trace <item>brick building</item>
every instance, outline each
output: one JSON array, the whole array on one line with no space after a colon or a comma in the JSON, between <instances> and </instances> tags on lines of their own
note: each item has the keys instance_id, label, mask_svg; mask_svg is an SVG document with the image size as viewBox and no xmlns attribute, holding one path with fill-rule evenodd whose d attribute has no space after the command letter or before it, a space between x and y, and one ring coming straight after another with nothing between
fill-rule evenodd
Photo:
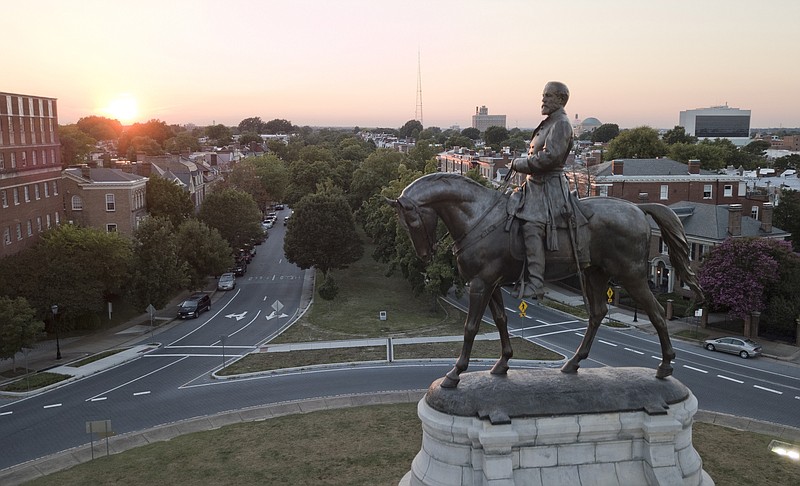
<instances>
[{"instance_id":1,"label":"brick building","mask_svg":"<svg viewBox=\"0 0 800 486\"><path fill-rule=\"evenodd\" d=\"M0 92L0 230L2 237L0 248L0 257L11 255L29 247L38 240L40 233L60 223L63 215L63 200L61 196L61 161L60 144L57 131L58 124L56 99L52 98Z\"/></svg>"},{"instance_id":2,"label":"brick building","mask_svg":"<svg viewBox=\"0 0 800 486\"><path fill-rule=\"evenodd\" d=\"M147 178L117 169L105 168L93 168L85 166L69 168L64 171L63 185L65 206L65 220L81 226L97 228L109 232L118 232L131 237L141 220L146 216L146 186Z\"/></svg>"}]
</instances>

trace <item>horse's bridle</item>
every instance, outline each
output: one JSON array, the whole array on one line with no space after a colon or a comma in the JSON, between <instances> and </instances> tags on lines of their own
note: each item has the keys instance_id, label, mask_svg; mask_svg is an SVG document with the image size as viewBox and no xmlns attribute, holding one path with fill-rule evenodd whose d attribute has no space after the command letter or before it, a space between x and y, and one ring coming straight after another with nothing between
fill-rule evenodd
<instances>
[{"instance_id":1,"label":"horse's bridle","mask_svg":"<svg viewBox=\"0 0 800 486\"><path fill-rule=\"evenodd\" d=\"M426 242L431 253L430 257L432 258L435 253L438 246L449 234L449 232L445 233L441 238L433 242L430 237L430 233L425 225L424 219L419 208L415 202L401 195L397 200L397 203L408 213L410 212L418 223L416 226L413 222L408 225L413 228L421 227L423 233L424 233Z\"/></svg>"}]
</instances>

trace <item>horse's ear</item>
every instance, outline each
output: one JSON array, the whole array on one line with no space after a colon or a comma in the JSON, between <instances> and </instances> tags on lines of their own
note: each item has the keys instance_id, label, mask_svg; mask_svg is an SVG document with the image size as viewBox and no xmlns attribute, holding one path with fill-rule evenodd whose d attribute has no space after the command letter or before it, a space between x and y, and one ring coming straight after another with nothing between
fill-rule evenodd
<instances>
[{"instance_id":1,"label":"horse's ear","mask_svg":"<svg viewBox=\"0 0 800 486\"><path fill-rule=\"evenodd\" d=\"M397 208L399 205L398 201L396 199L392 199L384 197L385 202L395 208Z\"/></svg>"}]
</instances>

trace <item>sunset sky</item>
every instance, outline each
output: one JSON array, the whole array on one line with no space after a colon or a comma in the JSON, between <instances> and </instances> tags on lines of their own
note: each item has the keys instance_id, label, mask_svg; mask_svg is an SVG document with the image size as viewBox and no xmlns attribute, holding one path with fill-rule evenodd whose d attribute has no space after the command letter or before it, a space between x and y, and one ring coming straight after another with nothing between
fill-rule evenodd
<instances>
[{"instance_id":1,"label":"sunset sky","mask_svg":"<svg viewBox=\"0 0 800 486\"><path fill-rule=\"evenodd\" d=\"M562 2L532 0L278 0L158 0L119 1L115 0L1 0L3 47L0 51L0 91L58 98L59 122L66 125L91 114L118 118L125 123L158 119L171 124L236 125L245 117L284 118L296 125L326 126L399 127L416 115L418 56L421 68L423 125L468 128L477 105L487 105L490 114L506 114L508 127L535 127L540 120L541 89L548 80L563 80L573 93L566 110L571 117L591 117L626 128L644 125L665 129L677 125L680 110L722 105L752 110L751 127L800 127L800 65L796 60L800 6L799 0L672 0L668 2L641 0L573 0Z\"/></svg>"}]
</instances>

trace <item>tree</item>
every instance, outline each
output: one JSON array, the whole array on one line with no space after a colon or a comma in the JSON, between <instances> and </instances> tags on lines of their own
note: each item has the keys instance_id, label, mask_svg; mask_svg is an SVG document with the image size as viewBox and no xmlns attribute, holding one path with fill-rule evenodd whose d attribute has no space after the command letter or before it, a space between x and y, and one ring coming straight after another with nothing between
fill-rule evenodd
<instances>
[{"instance_id":1,"label":"tree","mask_svg":"<svg viewBox=\"0 0 800 486\"><path fill-rule=\"evenodd\" d=\"M216 146L223 146L231 143L232 139L231 130L227 126L220 124L216 124L218 125L213 125L206 128L206 134L210 140L214 141Z\"/></svg>"},{"instance_id":2,"label":"tree","mask_svg":"<svg viewBox=\"0 0 800 486\"><path fill-rule=\"evenodd\" d=\"M137 136L130 140L126 153L129 160L136 160L136 153L143 153L147 155L159 155L164 152L161 146L156 140L146 136Z\"/></svg>"},{"instance_id":3,"label":"tree","mask_svg":"<svg viewBox=\"0 0 800 486\"><path fill-rule=\"evenodd\" d=\"M266 123L263 128L264 131L258 133L277 134L287 134L292 133L296 131L296 127L292 125L290 121L283 119L274 119L267 122Z\"/></svg>"},{"instance_id":4,"label":"tree","mask_svg":"<svg viewBox=\"0 0 800 486\"><path fill-rule=\"evenodd\" d=\"M317 193L308 195L299 201L290 220L284 242L284 251L288 260L304 269L315 267L326 276L330 270L346 268L349 264L358 260L363 255L363 245L356 232L353 214L345 197L338 191L327 186Z\"/></svg>"},{"instance_id":5,"label":"tree","mask_svg":"<svg viewBox=\"0 0 800 486\"><path fill-rule=\"evenodd\" d=\"M254 132L244 132L239 135L238 142L241 146L246 146L254 142L259 144L263 142L261 136Z\"/></svg>"},{"instance_id":6,"label":"tree","mask_svg":"<svg viewBox=\"0 0 800 486\"><path fill-rule=\"evenodd\" d=\"M609 142L618 136L620 132L618 124L602 124L596 129L590 132L590 141L597 143L607 143Z\"/></svg>"},{"instance_id":7,"label":"tree","mask_svg":"<svg viewBox=\"0 0 800 486\"><path fill-rule=\"evenodd\" d=\"M469 127L462 130L460 134L465 137L466 137L474 141L480 139L481 134L479 129L473 127Z\"/></svg>"},{"instance_id":8,"label":"tree","mask_svg":"<svg viewBox=\"0 0 800 486\"><path fill-rule=\"evenodd\" d=\"M59 127L58 131L61 148L62 166L67 167L74 164L85 163L87 155L94 149L96 140L91 137L82 131L75 125L68 125Z\"/></svg>"},{"instance_id":9,"label":"tree","mask_svg":"<svg viewBox=\"0 0 800 486\"><path fill-rule=\"evenodd\" d=\"M200 151L200 144L197 137L195 137L190 131L184 131L179 133L175 136L165 141L164 150L172 154L179 154L187 151L190 152Z\"/></svg>"},{"instance_id":10,"label":"tree","mask_svg":"<svg viewBox=\"0 0 800 486\"><path fill-rule=\"evenodd\" d=\"M188 263L178 255L178 242L174 226L167 218L151 217L142 221L134 233L134 261L131 282L129 289L131 299L135 307L142 311L151 304L157 309L163 309L177 290L186 287L189 281L188 272Z\"/></svg>"},{"instance_id":11,"label":"tree","mask_svg":"<svg viewBox=\"0 0 800 486\"><path fill-rule=\"evenodd\" d=\"M399 166L408 162L408 155L388 149L379 149L368 157L354 173L350 187L350 201L353 208L359 208L362 203L381 190L384 186L397 177Z\"/></svg>"},{"instance_id":12,"label":"tree","mask_svg":"<svg viewBox=\"0 0 800 486\"><path fill-rule=\"evenodd\" d=\"M420 133L423 131L423 126L421 122L417 120L408 120L399 130L399 138L419 138Z\"/></svg>"},{"instance_id":13,"label":"tree","mask_svg":"<svg viewBox=\"0 0 800 486\"><path fill-rule=\"evenodd\" d=\"M318 185L331 177L329 173L330 164L322 161L312 162L306 162L303 160L299 160L292 163L289 167L289 181L284 199L289 205L294 206L302 197L315 192Z\"/></svg>"},{"instance_id":14,"label":"tree","mask_svg":"<svg viewBox=\"0 0 800 486\"><path fill-rule=\"evenodd\" d=\"M662 137L662 140L668 145L672 145L677 143L688 144L693 144L697 143L698 138L687 134L684 127L677 125L672 129L668 130Z\"/></svg>"},{"instance_id":15,"label":"tree","mask_svg":"<svg viewBox=\"0 0 800 486\"><path fill-rule=\"evenodd\" d=\"M27 347L31 347L35 344L37 335L44 331L44 323L35 317L36 313L26 300L20 297L13 299L6 296L0 296L0 359L15 358L15 354ZM16 372L16 360L12 364L12 370Z\"/></svg>"},{"instance_id":16,"label":"tree","mask_svg":"<svg viewBox=\"0 0 800 486\"><path fill-rule=\"evenodd\" d=\"M500 150L503 141L509 138L509 133L507 129L503 127L497 126L489 126L484 133L484 139L485 143L491 147L496 150Z\"/></svg>"},{"instance_id":17,"label":"tree","mask_svg":"<svg viewBox=\"0 0 800 486\"><path fill-rule=\"evenodd\" d=\"M655 129L645 126L623 131L609 143L605 153L606 160L626 158L654 158L666 155L667 151L666 144L659 137L658 133Z\"/></svg>"},{"instance_id":18,"label":"tree","mask_svg":"<svg viewBox=\"0 0 800 486\"><path fill-rule=\"evenodd\" d=\"M453 147L464 147L470 149L474 149L475 145L473 140L469 138L462 135L452 135L445 141L444 145L445 149L449 149Z\"/></svg>"},{"instance_id":19,"label":"tree","mask_svg":"<svg viewBox=\"0 0 800 486\"><path fill-rule=\"evenodd\" d=\"M791 233L790 240L792 243L795 252L800 252L800 192L786 189L782 189L780 196L780 203L774 208L773 223L776 227Z\"/></svg>"},{"instance_id":20,"label":"tree","mask_svg":"<svg viewBox=\"0 0 800 486\"><path fill-rule=\"evenodd\" d=\"M699 143L693 144L677 142L668 147L668 156L674 160L686 163L693 159L700 160L701 168L707 170L716 170L726 168L727 155L726 150L718 146L705 143Z\"/></svg>"},{"instance_id":21,"label":"tree","mask_svg":"<svg viewBox=\"0 0 800 486\"><path fill-rule=\"evenodd\" d=\"M148 212L151 216L167 218L172 223L175 228L192 215L194 211L194 206L188 194L183 188L173 181L169 181L153 173L149 178L146 184L146 203Z\"/></svg>"},{"instance_id":22,"label":"tree","mask_svg":"<svg viewBox=\"0 0 800 486\"><path fill-rule=\"evenodd\" d=\"M234 261L231 248L227 241L221 236L217 230L210 228L205 224L196 219L185 220L177 229L177 251L179 256L188 263L189 288L193 289L202 288L207 276L212 275L220 275L233 265Z\"/></svg>"},{"instance_id":23,"label":"tree","mask_svg":"<svg viewBox=\"0 0 800 486\"><path fill-rule=\"evenodd\" d=\"M119 138L123 131L122 125L118 120L97 116L81 117L77 123L77 128L89 136L96 140L115 140Z\"/></svg>"},{"instance_id":24,"label":"tree","mask_svg":"<svg viewBox=\"0 0 800 486\"><path fill-rule=\"evenodd\" d=\"M762 159L766 157L766 150L771 148L771 143L766 141L760 140L754 140L740 149L743 151L749 153Z\"/></svg>"},{"instance_id":25,"label":"tree","mask_svg":"<svg viewBox=\"0 0 800 486\"><path fill-rule=\"evenodd\" d=\"M767 238L728 238L721 244L712 249L699 271L699 282L706 296L714 306L728 310L731 315L742 318L756 311L764 311L766 300L765 289L779 279L779 266L774 254L778 251L788 250L788 243ZM780 250L780 246L784 246L784 250Z\"/></svg>"},{"instance_id":26,"label":"tree","mask_svg":"<svg viewBox=\"0 0 800 486\"><path fill-rule=\"evenodd\" d=\"M207 196L200 209L199 219L212 228L216 229L229 244L232 249L237 250L243 247L245 243L249 243L256 238L263 237L263 230L261 226L261 212L252 196L246 192L236 189L231 188L213 192Z\"/></svg>"},{"instance_id":27,"label":"tree","mask_svg":"<svg viewBox=\"0 0 800 486\"><path fill-rule=\"evenodd\" d=\"M243 133L250 132L257 134L265 133L266 129L265 124L260 117L251 117L242 120L238 125L239 133Z\"/></svg>"},{"instance_id":28,"label":"tree","mask_svg":"<svg viewBox=\"0 0 800 486\"><path fill-rule=\"evenodd\" d=\"M775 159L773 163L773 168L780 173L784 171L789 168L793 168L796 169L800 168L800 155L796 153L781 157Z\"/></svg>"}]
</instances>

